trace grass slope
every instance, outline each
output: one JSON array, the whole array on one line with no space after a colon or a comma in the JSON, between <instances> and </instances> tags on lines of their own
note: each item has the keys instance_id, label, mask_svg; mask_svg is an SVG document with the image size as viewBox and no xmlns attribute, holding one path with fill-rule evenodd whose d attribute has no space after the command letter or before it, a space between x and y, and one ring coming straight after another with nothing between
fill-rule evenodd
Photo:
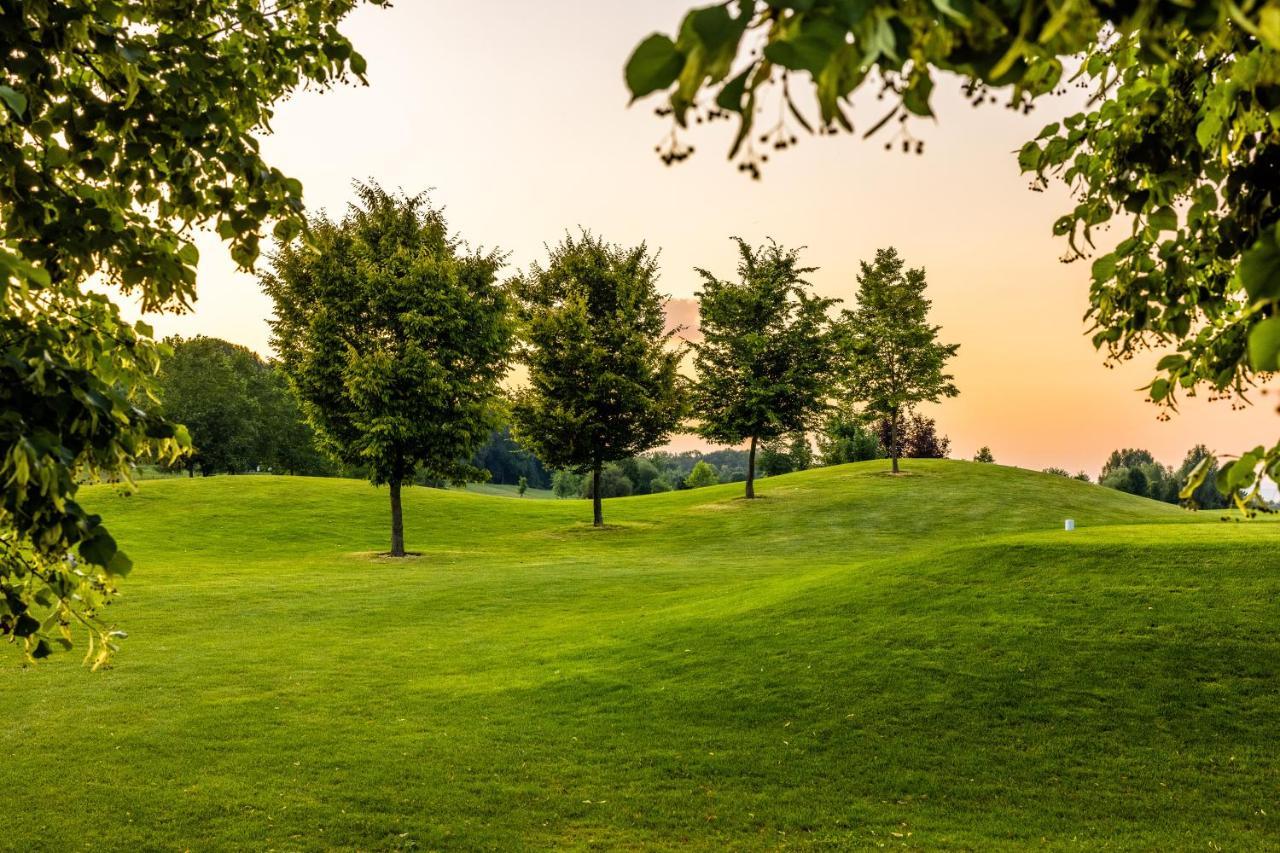
<instances>
[{"instance_id":1,"label":"grass slope","mask_svg":"<svg viewBox=\"0 0 1280 853\"><path fill-rule=\"evenodd\" d=\"M0 775L9 814L0 842L15 849L301 849L732 848L833 847L1246 849L1280 844L1278 525L1233 524L1059 477L966 462L908 462L909 477L891 478L874 462L766 479L759 502L737 500L741 484L606 502L607 530L592 531L586 502L521 500L414 488L406 496L408 546L425 554L412 561L385 560L386 495L358 482L264 477L153 481L128 498L99 487L88 495L139 564L114 615L131 632L114 670L91 675L69 655L37 668L0 667Z\"/></svg>"}]
</instances>

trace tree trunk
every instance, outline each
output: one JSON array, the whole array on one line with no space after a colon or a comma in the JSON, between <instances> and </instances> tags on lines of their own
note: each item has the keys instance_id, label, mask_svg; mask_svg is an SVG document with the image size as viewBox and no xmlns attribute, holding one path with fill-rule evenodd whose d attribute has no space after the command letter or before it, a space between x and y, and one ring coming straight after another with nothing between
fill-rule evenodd
<instances>
[{"instance_id":1,"label":"tree trunk","mask_svg":"<svg viewBox=\"0 0 1280 853\"><path fill-rule=\"evenodd\" d=\"M390 483L391 509L391 542L390 557L405 557L402 508L401 497L401 485L397 478Z\"/></svg>"},{"instance_id":2,"label":"tree trunk","mask_svg":"<svg viewBox=\"0 0 1280 853\"><path fill-rule=\"evenodd\" d=\"M755 499L754 485L756 453L757 447L757 438L753 435L751 438L746 481L745 486L745 499Z\"/></svg>"},{"instance_id":3,"label":"tree trunk","mask_svg":"<svg viewBox=\"0 0 1280 853\"><path fill-rule=\"evenodd\" d=\"M593 526L598 527L603 527L602 500L601 490L602 468L602 462L598 459L594 462L592 475L593 477L592 489L594 514L593 519Z\"/></svg>"},{"instance_id":4,"label":"tree trunk","mask_svg":"<svg viewBox=\"0 0 1280 853\"><path fill-rule=\"evenodd\" d=\"M889 425L890 433L890 449L892 464L892 474L899 474L900 439L898 425L898 413L895 409L891 416Z\"/></svg>"},{"instance_id":5,"label":"tree trunk","mask_svg":"<svg viewBox=\"0 0 1280 853\"><path fill-rule=\"evenodd\" d=\"M194 463L191 463L186 466L188 472L189 478L194 478L195 474L195 467L196 467Z\"/></svg>"}]
</instances>

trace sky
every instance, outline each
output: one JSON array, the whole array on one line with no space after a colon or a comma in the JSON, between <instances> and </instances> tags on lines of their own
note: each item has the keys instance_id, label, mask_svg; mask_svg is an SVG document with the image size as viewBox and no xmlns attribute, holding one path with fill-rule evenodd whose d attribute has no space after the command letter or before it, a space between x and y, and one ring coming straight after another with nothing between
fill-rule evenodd
<instances>
[{"instance_id":1,"label":"sky","mask_svg":"<svg viewBox=\"0 0 1280 853\"><path fill-rule=\"evenodd\" d=\"M961 344L952 367L961 395L925 410L951 440L951 456L965 459L987 444L998 462L1032 468L1055 466L1096 474L1110 450L1142 446L1175 467L1196 442L1228 455L1276 438L1276 396L1257 396L1254 406L1235 411L1229 402L1189 400L1166 422L1138 389L1150 381L1156 354L1110 370L1086 335L1088 263L1062 264L1065 244L1050 234L1051 222L1069 207L1065 191L1030 192L1014 153L1045 124L1080 107L1077 93L1043 104L1027 117L995 105L972 108L953 79L940 81L933 98L937 121L914 121L911 132L926 143L923 156L883 150L887 137L801 137L799 145L771 157L757 183L726 161L731 127L724 122L688 135L697 153L681 165L664 167L653 151L669 127L652 113L656 100L629 105L621 70L633 46L652 31L673 32L686 5L676 0L545 0L539 3L403 0L390 10L362 8L343 27L368 61L369 86L300 92L281 104L262 148L267 160L304 183L307 206L340 216L352 197L352 180L370 180L411 193L428 190L453 229L471 245L508 251L510 275L539 259L567 230L585 227L614 242L658 249L672 314L687 322L696 318L697 265L729 278L735 267L734 235L758 243L769 237L803 250L816 292L853 302L858 266L880 247L895 246L911 266L925 267L941 340ZM199 301L189 315L147 317L160 334L217 335L271 356L267 323L272 309L252 275L238 272L215 236L200 236ZM854 105L854 126L869 127L887 108L870 93ZM679 438L676 448L699 446L692 438Z\"/></svg>"}]
</instances>

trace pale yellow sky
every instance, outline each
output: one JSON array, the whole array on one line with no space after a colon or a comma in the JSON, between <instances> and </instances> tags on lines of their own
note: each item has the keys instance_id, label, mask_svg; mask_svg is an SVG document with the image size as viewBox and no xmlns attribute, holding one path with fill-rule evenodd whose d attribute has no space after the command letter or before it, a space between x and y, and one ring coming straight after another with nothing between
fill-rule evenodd
<instances>
[{"instance_id":1,"label":"pale yellow sky","mask_svg":"<svg viewBox=\"0 0 1280 853\"><path fill-rule=\"evenodd\" d=\"M690 136L699 153L681 166L665 168L652 153L665 128L645 101L629 109L621 69L633 45L652 30L672 31L685 4L677 0L522 3L404 0L392 10L362 9L346 28L368 61L370 87L301 93L282 105L263 148L269 160L305 183L307 204L339 215L351 197L350 181L368 178L410 192L431 188L454 228L473 245L497 246L511 253L510 272L544 256L544 245L580 224L618 243L645 241L661 251L664 288L676 298L689 298L697 288L695 264L729 276L735 261L730 235L806 246L818 291L851 301L859 261L893 244L913 266L925 266L943 340L962 344L953 368L962 396L929 410L952 440L952 455L966 459L985 443L1000 462L1034 468L1056 465L1095 474L1109 451L1118 446L1143 446L1175 465L1189 446L1201 440L1228 454L1275 438L1274 396L1238 413L1227 404L1190 401L1167 423L1136 389L1148 381L1151 360L1109 371L1087 340L1081 317L1087 304L1088 265L1059 263L1065 246L1050 235L1050 224L1066 205L1063 192L1030 193L1012 152L1071 103L1047 104L1026 118L995 105L972 109L949 81L940 84L934 99L939 120L912 126L927 145L923 157L883 151L883 139L803 137L797 148L772 158L758 184L725 162L730 127L726 123ZM200 302L187 316L151 318L158 332L222 336L268 354L270 304L252 277L236 272L216 238L201 238ZM855 110L855 125L872 125L883 106L870 97Z\"/></svg>"}]
</instances>

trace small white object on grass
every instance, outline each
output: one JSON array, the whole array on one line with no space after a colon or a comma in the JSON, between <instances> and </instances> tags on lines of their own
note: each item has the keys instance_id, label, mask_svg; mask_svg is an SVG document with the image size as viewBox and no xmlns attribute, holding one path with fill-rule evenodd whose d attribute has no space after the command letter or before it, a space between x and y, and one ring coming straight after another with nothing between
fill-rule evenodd
<instances>
[{"instance_id":1,"label":"small white object on grass","mask_svg":"<svg viewBox=\"0 0 1280 853\"><path fill-rule=\"evenodd\" d=\"M1064 529L1067 531L1073 531L1075 528L1075 523L1074 519L1067 518L1065 521Z\"/></svg>"}]
</instances>

